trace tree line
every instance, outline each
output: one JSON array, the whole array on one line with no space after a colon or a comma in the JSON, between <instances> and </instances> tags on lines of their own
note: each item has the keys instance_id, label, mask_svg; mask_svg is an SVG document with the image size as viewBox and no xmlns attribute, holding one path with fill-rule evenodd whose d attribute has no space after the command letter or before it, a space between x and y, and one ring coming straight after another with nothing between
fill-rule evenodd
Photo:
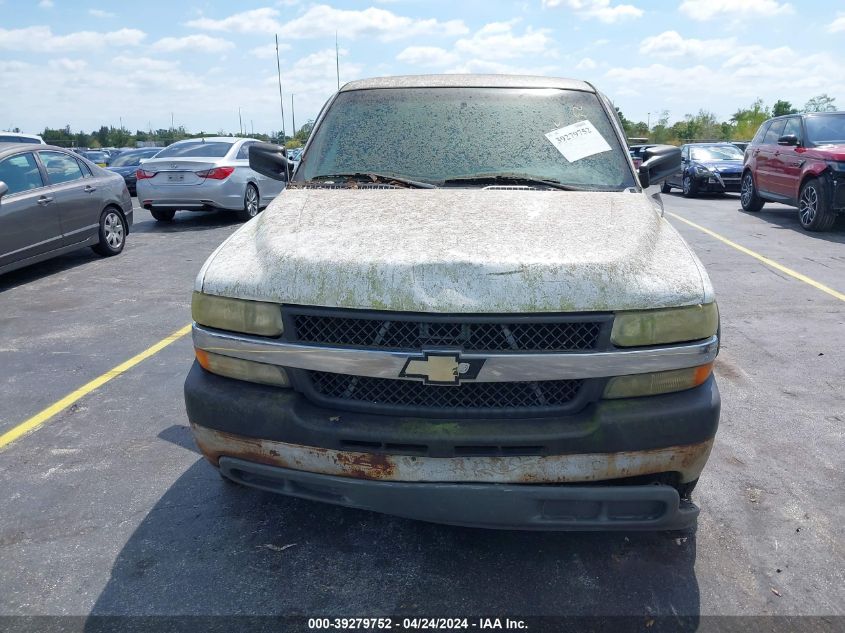
<instances>
[{"instance_id":1,"label":"tree line","mask_svg":"<svg viewBox=\"0 0 845 633\"><path fill-rule=\"evenodd\" d=\"M82 131L73 131L69 124L62 128L53 128L47 127L39 133L46 143L62 147L100 148L105 147L133 147L145 145L164 147L180 140L210 136L246 136L267 142L283 144L289 148L301 147L308 140L314 121L308 121L293 134L282 137L281 132L260 133L237 135L228 132L220 131L213 133L202 131L194 133L186 130L184 126L170 129L146 130L136 130L134 133L123 127L103 126L90 132ZM21 132L16 127L12 132Z\"/></svg>"},{"instance_id":2,"label":"tree line","mask_svg":"<svg viewBox=\"0 0 845 633\"><path fill-rule=\"evenodd\" d=\"M665 110L660 113L656 122L650 126L645 122L634 122L625 118L620 109L616 109L628 138L648 138L649 142L675 144L691 141L750 141L762 123L771 117L798 113L800 109L794 108L790 101L778 100L770 107L765 105L762 99L757 99L750 106L738 109L727 121L719 121L715 114L703 109L696 114L688 114L681 120L669 125L669 111ZM823 112L836 111L835 98L822 94L808 100L800 112Z\"/></svg>"}]
</instances>

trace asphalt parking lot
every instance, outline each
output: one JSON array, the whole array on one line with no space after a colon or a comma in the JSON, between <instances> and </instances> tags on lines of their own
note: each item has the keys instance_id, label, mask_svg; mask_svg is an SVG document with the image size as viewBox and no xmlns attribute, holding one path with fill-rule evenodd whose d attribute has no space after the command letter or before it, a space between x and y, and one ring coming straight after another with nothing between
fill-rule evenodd
<instances>
[{"instance_id":1,"label":"asphalt parking lot","mask_svg":"<svg viewBox=\"0 0 845 633\"><path fill-rule=\"evenodd\" d=\"M845 615L845 301L818 286L845 293L845 217L829 233L809 234L800 229L794 209L768 204L760 214L743 213L736 195L688 200L674 193L664 197L667 215L705 264L714 283L721 310L723 342L716 369L722 396L722 420L714 451L694 497L702 509L697 533L684 537L661 534L579 534L499 532L440 526L280 497L223 483L193 447L183 404L182 383L193 357L189 335L182 337L85 396L0 452L0 615L306 614L310 616L447 615L635 615L647 625L652 616L692 617L685 627L708 615ZM104 260L85 250L0 277L0 435L189 323L192 282L204 259L240 224L226 215L179 214L172 225L158 226L146 211L136 210L136 222L123 255ZM800 280L679 219L686 219L806 277Z\"/></svg>"}]
</instances>

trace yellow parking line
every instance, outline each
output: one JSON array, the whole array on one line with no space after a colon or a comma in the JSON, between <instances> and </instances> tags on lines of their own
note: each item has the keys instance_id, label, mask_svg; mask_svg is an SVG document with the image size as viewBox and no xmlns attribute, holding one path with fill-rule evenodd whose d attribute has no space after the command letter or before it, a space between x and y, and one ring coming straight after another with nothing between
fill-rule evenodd
<instances>
[{"instance_id":1,"label":"yellow parking line","mask_svg":"<svg viewBox=\"0 0 845 633\"><path fill-rule=\"evenodd\" d=\"M50 419L86 395L124 373L146 359L154 355L191 331L190 323L133 357L87 383L0 436L0 449L4 448L22 436L40 427Z\"/></svg>"},{"instance_id":2,"label":"yellow parking line","mask_svg":"<svg viewBox=\"0 0 845 633\"><path fill-rule=\"evenodd\" d=\"M713 231L673 213L667 211L666 214L671 216L703 232L737 250L752 257L773 268L826 293L841 301L845 302L845 294L844 294L791 269L782 265L777 262L736 243L718 234Z\"/></svg>"}]
</instances>

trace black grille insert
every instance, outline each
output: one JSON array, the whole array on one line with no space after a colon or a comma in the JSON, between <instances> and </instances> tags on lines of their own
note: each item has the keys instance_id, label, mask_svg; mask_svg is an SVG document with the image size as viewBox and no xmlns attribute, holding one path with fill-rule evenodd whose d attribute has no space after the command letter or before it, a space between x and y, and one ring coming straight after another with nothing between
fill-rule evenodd
<instances>
[{"instance_id":1,"label":"black grille insert","mask_svg":"<svg viewBox=\"0 0 845 633\"><path fill-rule=\"evenodd\" d=\"M293 314L294 340L298 342L366 348L417 350L429 347L445 346L477 351L561 351L592 350L598 347L603 321L574 319L537 322L499 320L475 322L463 319L452 321L416 319L392 319L387 315L381 318L367 318L311 314Z\"/></svg>"},{"instance_id":2,"label":"black grille insert","mask_svg":"<svg viewBox=\"0 0 845 633\"><path fill-rule=\"evenodd\" d=\"M565 407L575 399L583 384L584 380L560 380L533 382L500 382L496 383L470 382L456 386L434 386L415 381L377 378L313 371L308 372L312 387L317 394L341 406L345 403L360 403L376 409L380 407L398 407L432 411L481 410L501 411L528 409Z\"/></svg>"}]
</instances>

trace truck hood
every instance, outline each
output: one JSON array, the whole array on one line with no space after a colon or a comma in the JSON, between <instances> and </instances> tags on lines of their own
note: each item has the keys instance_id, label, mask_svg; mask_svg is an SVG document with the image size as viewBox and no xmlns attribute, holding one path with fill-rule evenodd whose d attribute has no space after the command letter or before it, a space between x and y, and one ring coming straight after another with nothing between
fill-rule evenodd
<instances>
[{"instance_id":1,"label":"truck hood","mask_svg":"<svg viewBox=\"0 0 845 633\"><path fill-rule=\"evenodd\" d=\"M652 201L640 192L613 193L460 189L335 190L287 189L262 214L239 229L209 258L197 279L196 289L211 294L300 305L446 313L596 311L654 308L712 302L712 287L699 261Z\"/></svg>"}]
</instances>

